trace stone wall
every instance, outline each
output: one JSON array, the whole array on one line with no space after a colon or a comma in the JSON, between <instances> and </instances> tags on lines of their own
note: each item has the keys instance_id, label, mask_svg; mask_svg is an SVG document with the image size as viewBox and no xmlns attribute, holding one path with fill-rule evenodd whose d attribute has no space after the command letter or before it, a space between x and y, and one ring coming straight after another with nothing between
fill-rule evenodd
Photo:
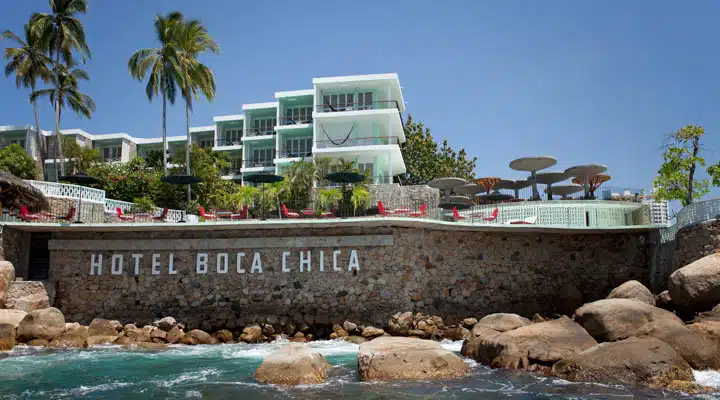
<instances>
[{"instance_id":1,"label":"stone wall","mask_svg":"<svg viewBox=\"0 0 720 400\"><path fill-rule=\"evenodd\" d=\"M202 326L206 329L233 328L264 319L290 318L298 322L326 324L348 318L361 322L381 324L394 312L408 310L440 315L451 322L469 315L481 315L492 312L515 312L530 316L535 312L550 313L563 305L558 293L569 284L577 287L588 301L605 297L610 289L631 278L647 282L650 251L646 233L513 233L367 226L281 229L253 229L134 232L54 232L51 244L50 284L56 288L55 306L61 309L70 320L85 323L96 317L146 323L156 317L171 315L187 323L189 328ZM209 253L208 273L198 275L196 262L200 252ZM300 253L310 250L312 271L299 271ZM111 275L111 258L122 254L124 268L119 275ZM220 253L229 253L229 271L218 274L217 261ZM250 272L255 252L261 252L263 273ZM99 255L103 256L103 269L99 275L90 275L92 259L97 263ZM236 253L245 252L241 274L236 270ZM226 247L213 250L195 250L213 243L227 243ZM351 268L351 249L357 250L359 268ZM337 258L339 270L333 270L333 252L336 248L342 252ZM137 276L132 254L142 254ZM290 252L286 257L288 272L282 271L283 251ZM173 254L174 275L170 275L169 252ZM376 238L390 243L361 245ZM153 274L153 253L157 253L157 274ZM320 271L320 250L323 254L324 271Z\"/></svg>"},{"instance_id":2,"label":"stone wall","mask_svg":"<svg viewBox=\"0 0 720 400\"><path fill-rule=\"evenodd\" d=\"M677 244L676 251L676 269L686 265L705 256L720 251L720 221L709 221L702 223L692 225L679 230L676 234L676 240Z\"/></svg>"},{"instance_id":3,"label":"stone wall","mask_svg":"<svg viewBox=\"0 0 720 400\"><path fill-rule=\"evenodd\" d=\"M426 185L404 186L394 183L395 184L372 185L368 185L368 189L371 194L371 205L376 206L378 201L382 201L385 206L389 209L407 207L416 210L424 203L428 210L434 210L438 207L440 195L438 189L432 188Z\"/></svg>"},{"instance_id":4,"label":"stone wall","mask_svg":"<svg viewBox=\"0 0 720 400\"><path fill-rule=\"evenodd\" d=\"M27 276L27 263L30 240L30 233L16 230L1 226L0 232L2 245L2 249L0 249L0 257L4 260L11 262L15 267L16 273L16 277L23 277Z\"/></svg>"}]
</instances>

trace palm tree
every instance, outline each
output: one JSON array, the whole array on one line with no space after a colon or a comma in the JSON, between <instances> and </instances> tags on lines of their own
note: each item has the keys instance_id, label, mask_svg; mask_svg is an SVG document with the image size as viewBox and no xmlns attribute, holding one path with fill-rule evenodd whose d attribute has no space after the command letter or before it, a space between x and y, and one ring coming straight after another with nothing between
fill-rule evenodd
<instances>
[{"instance_id":1,"label":"palm tree","mask_svg":"<svg viewBox=\"0 0 720 400\"><path fill-rule=\"evenodd\" d=\"M73 51L77 51L83 61L90 56L90 51L86 42L83 24L75 15L87 13L87 0L49 0L52 14L42 13L34 13L31 17L31 30L38 35L43 47L55 61L54 66L55 81L59 82L62 80L60 76L62 72L60 66L61 59L69 69L73 61ZM57 102L54 106L56 113L56 147L60 165L60 174L64 174L64 157L60 129L60 106ZM54 101L59 102L62 96L55 94Z\"/></svg>"},{"instance_id":2,"label":"palm tree","mask_svg":"<svg viewBox=\"0 0 720 400\"><path fill-rule=\"evenodd\" d=\"M5 68L5 74L8 78L12 73L16 73L16 84L19 89L19 87L31 88L31 93L35 91L39 79L47 83L51 80L51 69L52 61L44 52L37 34L33 32L29 24L24 25L25 40L21 39L18 35L8 30L4 31L0 36L1 39L16 41L18 48L5 48L5 58L8 62ZM39 120L39 114L36 101L32 100L33 109L36 123L36 140L38 144L40 171L44 174L44 157L46 151Z\"/></svg>"},{"instance_id":3,"label":"palm tree","mask_svg":"<svg viewBox=\"0 0 720 400\"><path fill-rule=\"evenodd\" d=\"M68 105L75 113L90 119L95 109L95 104L91 97L81 92L78 88L79 81L83 80L88 82L89 78L87 72L79 68L74 68L71 64L69 69L62 65L56 65L55 69L57 73L51 77L52 88L36 90L31 95L31 101L36 101L38 97L48 97L55 108L56 114L56 123L59 125L62 110ZM64 155L62 151L62 137L57 143L57 148L59 153L61 165L60 174L64 174ZM59 179L58 170L55 168L57 182Z\"/></svg>"},{"instance_id":4,"label":"palm tree","mask_svg":"<svg viewBox=\"0 0 720 400\"><path fill-rule=\"evenodd\" d=\"M179 64L182 75L180 82L181 95L185 101L187 142L186 149L186 171L189 176L191 172L189 160L191 138L189 118L192 107L192 100L198 98L201 92L208 101L212 102L215 96L216 85L212 70L200 62L197 57L205 52L218 53L219 47L210 36L206 28L197 20L192 20L187 22L183 22L177 32L178 45L181 51L179 55ZM188 184L188 202L191 198L191 186Z\"/></svg>"},{"instance_id":5,"label":"palm tree","mask_svg":"<svg viewBox=\"0 0 720 400\"><path fill-rule=\"evenodd\" d=\"M179 56L180 50L176 39L178 28L183 19L182 13L174 12L164 17L159 15L155 19L155 29L160 48L146 48L138 50L129 58L128 68L132 77L141 81L149 74L145 92L150 101L160 93L162 97L163 171L167 176L167 131L166 126L167 100L174 104L176 97L177 83L183 77L179 62Z\"/></svg>"}]
</instances>

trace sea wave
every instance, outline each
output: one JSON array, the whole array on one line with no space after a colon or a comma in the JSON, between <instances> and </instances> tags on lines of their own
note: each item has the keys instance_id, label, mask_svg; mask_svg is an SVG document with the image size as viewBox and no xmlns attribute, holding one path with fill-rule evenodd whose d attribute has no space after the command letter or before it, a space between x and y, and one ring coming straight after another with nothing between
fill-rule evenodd
<instances>
[{"instance_id":1,"label":"sea wave","mask_svg":"<svg viewBox=\"0 0 720 400\"><path fill-rule=\"evenodd\" d=\"M720 371L714 370L693 370L693 373L696 383L706 386L716 388L720 388Z\"/></svg>"}]
</instances>

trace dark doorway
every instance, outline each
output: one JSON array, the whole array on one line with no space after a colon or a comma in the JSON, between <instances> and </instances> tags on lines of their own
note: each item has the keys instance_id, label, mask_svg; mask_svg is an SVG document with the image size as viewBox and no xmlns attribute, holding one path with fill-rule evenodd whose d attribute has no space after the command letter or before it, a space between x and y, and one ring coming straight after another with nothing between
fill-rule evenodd
<instances>
[{"instance_id":1,"label":"dark doorway","mask_svg":"<svg viewBox=\"0 0 720 400\"><path fill-rule=\"evenodd\" d=\"M48 242L50 238L50 233L31 233L28 267L28 280L47 280L49 271L49 255Z\"/></svg>"}]
</instances>

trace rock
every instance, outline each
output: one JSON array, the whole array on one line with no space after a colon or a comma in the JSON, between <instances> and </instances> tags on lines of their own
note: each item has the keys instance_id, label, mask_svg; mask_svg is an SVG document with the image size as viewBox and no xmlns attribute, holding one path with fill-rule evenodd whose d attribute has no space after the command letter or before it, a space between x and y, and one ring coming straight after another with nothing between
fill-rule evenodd
<instances>
[{"instance_id":1,"label":"rock","mask_svg":"<svg viewBox=\"0 0 720 400\"><path fill-rule=\"evenodd\" d=\"M693 375L689 364L668 344L655 338L646 337L625 339L621 341L602 343L558 362L552 368L553 375L572 381L584 381L625 384L644 384L659 387L664 387L674 380L693 381Z\"/></svg>"},{"instance_id":2,"label":"rock","mask_svg":"<svg viewBox=\"0 0 720 400\"><path fill-rule=\"evenodd\" d=\"M470 371L468 364L455 354L443 348L439 343L429 340L385 336L361 344L358 353L358 367L360 376L363 381L388 381L449 379L463 376Z\"/></svg>"},{"instance_id":3,"label":"rock","mask_svg":"<svg viewBox=\"0 0 720 400\"><path fill-rule=\"evenodd\" d=\"M296 342L303 343L307 341L306 337L305 336L302 332L296 332L294 336L288 340L292 341L290 342Z\"/></svg>"},{"instance_id":4,"label":"rock","mask_svg":"<svg viewBox=\"0 0 720 400\"><path fill-rule=\"evenodd\" d=\"M275 330L273 326L269 324L265 324L262 329L262 334L269 337L275 334Z\"/></svg>"},{"instance_id":5,"label":"rock","mask_svg":"<svg viewBox=\"0 0 720 400\"><path fill-rule=\"evenodd\" d=\"M367 339L369 339L384 335L385 335L385 331L382 329L371 326L366 326L362 331L362 332L361 336Z\"/></svg>"},{"instance_id":6,"label":"rock","mask_svg":"<svg viewBox=\"0 0 720 400\"><path fill-rule=\"evenodd\" d=\"M428 319L424 320L421 320L417 322L415 330L422 330L425 334L425 337L434 337L438 335L439 329L439 325L443 325L441 321L440 324L436 324L434 320Z\"/></svg>"},{"instance_id":7,"label":"rock","mask_svg":"<svg viewBox=\"0 0 720 400\"><path fill-rule=\"evenodd\" d=\"M479 324L473 329L473 336L463 343L462 354L494 368L532 369L536 366L546 366L579 353L597 344L595 340L579 325L566 317L558 319L524 326L510 331L500 332L484 327Z\"/></svg>"},{"instance_id":8,"label":"rock","mask_svg":"<svg viewBox=\"0 0 720 400\"><path fill-rule=\"evenodd\" d=\"M655 300L656 306L664 309L669 310L673 309L674 307L672 303L672 299L668 290L666 290L662 292L655 296Z\"/></svg>"},{"instance_id":9,"label":"rock","mask_svg":"<svg viewBox=\"0 0 720 400\"><path fill-rule=\"evenodd\" d=\"M17 309L29 312L35 310L44 309L50 307L48 294L42 282L34 281L13 281L10 286L7 293L7 297L5 303L5 307L9 309Z\"/></svg>"},{"instance_id":10,"label":"rock","mask_svg":"<svg viewBox=\"0 0 720 400\"><path fill-rule=\"evenodd\" d=\"M154 329L150 334L150 338L153 343L165 343L166 341L167 335L168 333L163 330L158 328L159 329Z\"/></svg>"},{"instance_id":11,"label":"rock","mask_svg":"<svg viewBox=\"0 0 720 400\"><path fill-rule=\"evenodd\" d=\"M340 338L344 337L349 336L349 333L339 325L335 324L332 328L335 335L335 338Z\"/></svg>"},{"instance_id":12,"label":"rock","mask_svg":"<svg viewBox=\"0 0 720 400\"><path fill-rule=\"evenodd\" d=\"M623 299L606 299L586 304L576 311L576 320L594 337L600 341L615 341L636 336L650 336L665 342L675 349L690 365L694 369L720 368L720 343L711 336L704 334L700 329L691 330L675 315L668 311L657 308L635 300Z\"/></svg>"},{"instance_id":13,"label":"rock","mask_svg":"<svg viewBox=\"0 0 720 400\"><path fill-rule=\"evenodd\" d=\"M706 320L693 323L687 326L689 329L700 332L706 336L712 338L713 340L720 341L720 321L714 320Z\"/></svg>"},{"instance_id":14,"label":"rock","mask_svg":"<svg viewBox=\"0 0 720 400\"><path fill-rule=\"evenodd\" d=\"M0 309L0 323L9 324L13 325L16 329L18 327L20 322L28 313L22 310L6 309Z\"/></svg>"},{"instance_id":15,"label":"rock","mask_svg":"<svg viewBox=\"0 0 720 400\"><path fill-rule=\"evenodd\" d=\"M122 334L118 338L115 343L122 345L129 344L144 342L151 342L152 340L150 335L155 328L149 326L142 329L137 328L134 324L127 324L124 328Z\"/></svg>"},{"instance_id":16,"label":"rock","mask_svg":"<svg viewBox=\"0 0 720 400\"><path fill-rule=\"evenodd\" d=\"M356 333L358 328L357 324L354 323L346 320L343 324L343 329L348 333Z\"/></svg>"},{"instance_id":17,"label":"rock","mask_svg":"<svg viewBox=\"0 0 720 400\"><path fill-rule=\"evenodd\" d=\"M0 261L0 309L5 308L5 304L9 289L10 285L14 282L15 278L15 271L14 267L10 262L6 261Z\"/></svg>"},{"instance_id":18,"label":"rock","mask_svg":"<svg viewBox=\"0 0 720 400\"><path fill-rule=\"evenodd\" d=\"M127 324L123 327L123 331L137 331L138 329L136 325L134 324Z\"/></svg>"},{"instance_id":19,"label":"rock","mask_svg":"<svg viewBox=\"0 0 720 400\"><path fill-rule=\"evenodd\" d=\"M360 336L356 336L352 335L350 336L345 337L342 339L348 342L356 344L360 344L365 342L368 340Z\"/></svg>"},{"instance_id":20,"label":"rock","mask_svg":"<svg viewBox=\"0 0 720 400\"><path fill-rule=\"evenodd\" d=\"M182 338L185 334L183 330L176 325L166 334L166 341L171 344L178 343Z\"/></svg>"},{"instance_id":21,"label":"rock","mask_svg":"<svg viewBox=\"0 0 720 400\"><path fill-rule=\"evenodd\" d=\"M407 336L409 331L409 330L413 328L413 312L405 312L403 313L397 313L391 317L387 325L388 331L391 335L398 336Z\"/></svg>"},{"instance_id":22,"label":"rock","mask_svg":"<svg viewBox=\"0 0 720 400\"><path fill-rule=\"evenodd\" d=\"M255 378L259 383L289 386L315 384L323 383L327 378L327 374L331 367L329 363L320 353L314 352L306 345L293 343L285 346L265 357L255 373Z\"/></svg>"},{"instance_id":23,"label":"rock","mask_svg":"<svg viewBox=\"0 0 720 400\"><path fill-rule=\"evenodd\" d=\"M153 325L166 332L169 332L173 327L177 325L177 324L176 320L172 317L168 316L159 320L153 321Z\"/></svg>"},{"instance_id":24,"label":"rock","mask_svg":"<svg viewBox=\"0 0 720 400\"><path fill-rule=\"evenodd\" d=\"M0 323L0 351L5 351L12 350L16 343L15 339L16 337L16 328L12 324L4 323Z\"/></svg>"},{"instance_id":25,"label":"rock","mask_svg":"<svg viewBox=\"0 0 720 400\"><path fill-rule=\"evenodd\" d=\"M720 253L713 253L689 264L677 270L670 275L668 285L668 289L674 305L678 310L682 310L686 312L697 311L704 311L709 310L720 302Z\"/></svg>"},{"instance_id":26,"label":"rock","mask_svg":"<svg viewBox=\"0 0 720 400\"><path fill-rule=\"evenodd\" d=\"M631 280L622 284L611 291L607 298L612 299L617 298L634 299L653 306L656 304L654 296L650 290L637 280Z\"/></svg>"},{"instance_id":27,"label":"rock","mask_svg":"<svg viewBox=\"0 0 720 400\"><path fill-rule=\"evenodd\" d=\"M62 348L84 348L88 347L88 327L79 325L74 326L61 335L55 338L49 343L49 347Z\"/></svg>"},{"instance_id":28,"label":"rock","mask_svg":"<svg viewBox=\"0 0 720 400\"><path fill-rule=\"evenodd\" d=\"M532 322L528 319L515 314L505 313L496 313L494 314L490 314L480 319L477 323L485 327L495 330L499 332L503 332L519 328L520 327L530 325Z\"/></svg>"},{"instance_id":29,"label":"rock","mask_svg":"<svg viewBox=\"0 0 720 400\"><path fill-rule=\"evenodd\" d=\"M468 329L472 329L478 321L476 318L470 317L462 320L461 325Z\"/></svg>"},{"instance_id":30,"label":"rock","mask_svg":"<svg viewBox=\"0 0 720 400\"><path fill-rule=\"evenodd\" d=\"M185 334L181 340L181 344L191 345L206 344L217 344L218 342L217 340L207 333L203 331L198 329L194 329Z\"/></svg>"},{"instance_id":31,"label":"rock","mask_svg":"<svg viewBox=\"0 0 720 400\"><path fill-rule=\"evenodd\" d=\"M600 341L614 341L636 336L646 335L650 328L652 322L663 320L682 325L682 320L672 313L635 300L625 299L605 299L585 304L576 310L575 319L582 326L595 338Z\"/></svg>"},{"instance_id":32,"label":"rock","mask_svg":"<svg viewBox=\"0 0 720 400\"><path fill-rule=\"evenodd\" d=\"M135 350L149 352L160 352L168 350L168 345L164 343L142 342L137 343L126 344L121 347L127 350Z\"/></svg>"},{"instance_id":33,"label":"rock","mask_svg":"<svg viewBox=\"0 0 720 400\"><path fill-rule=\"evenodd\" d=\"M571 284L566 284L557 292L553 299L553 306L556 312L562 314L570 316L579 307L583 305L584 301L584 297L581 291L575 286Z\"/></svg>"},{"instance_id":34,"label":"rock","mask_svg":"<svg viewBox=\"0 0 720 400\"><path fill-rule=\"evenodd\" d=\"M90 336L87 338L87 342L88 346L93 346L97 345L110 344L114 343L118 338L118 336L116 335L110 335L106 336Z\"/></svg>"},{"instance_id":35,"label":"rock","mask_svg":"<svg viewBox=\"0 0 720 400\"><path fill-rule=\"evenodd\" d=\"M411 337L422 338L426 338L427 336L426 332L422 330L416 329L410 329L412 330L408 331L408 336Z\"/></svg>"},{"instance_id":36,"label":"rock","mask_svg":"<svg viewBox=\"0 0 720 400\"><path fill-rule=\"evenodd\" d=\"M19 324L17 333L20 338L24 340L39 339L44 339L49 341L63 334L65 330L65 318L61 311L53 307L39 310L35 310L28 313Z\"/></svg>"},{"instance_id":37,"label":"rock","mask_svg":"<svg viewBox=\"0 0 720 400\"><path fill-rule=\"evenodd\" d=\"M233 333L228 330L219 330L213 334L213 338L214 337L219 341L223 343L233 342L234 340Z\"/></svg>"},{"instance_id":38,"label":"rock","mask_svg":"<svg viewBox=\"0 0 720 400\"><path fill-rule=\"evenodd\" d=\"M123 326L120 322L116 320L113 320L109 323L117 330L115 331L120 332L123 330Z\"/></svg>"},{"instance_id":39,"label":"rock","mask_svg":"<svg viewBox=\"0 0 720 400\"><path fill-rule=\"evenodd\" d=\"M252 325L250 326L246 326L243 330L240 336L240 340L247 343L260 343L264 341L264 337L261 328L257 325Z\"/></svg>"},{"instance_id":40,"label":"rock","mask_svg":"<svg viewBox=\"0 0 720 400\"><path fill-rule=\"evenodd\" d=\"M49 341L48 341L44 339L35 339L28 341L26 344L29 346L42 347L46 347L49 345Z\"/></svg>"},{"instance_id":41,"label":"rock","mask_svg":"<svg viewBox=\"0 0 720 400\"><path fill-rule=\"evenodd\" d=\"M98 318L94 318L91 322L89 326L89 336L117 336L117 327L111 321L104 319Z\"/></svg>"},{"instance_id":42,"label":"rock","mask_svg":"<svg viewBox=\"0 0 720 400\"><path fill-rule=\"evenodd\" d=\"M692 381L675 380L664 386L664 388L669 390L691 394L712 393L717 392L717 389L713 387L704 386L696 383Z\"/></svg>"},{"instance_id":43,"label":"rock","mask_svg":"<svg viewBox=\"0 0 720 400\"><path fill-rule=\"evenodd\" d=\"M442 335L444 339L452 340L454 341L463 340L471 336L470 330L462 326L454 326L452 327L447 327L442 331Z\"/></svg>"},{"instance_id":44,"label":"rock","mask_svg":"<svg viewBox=\"0 0 720 400\"><path fill-rule=\"evenodd\" d=\"M535 315L534 313L532 320L530 320L534 323L545 322L549 320L537 313Z\"/></svg>"}]
</instances>

